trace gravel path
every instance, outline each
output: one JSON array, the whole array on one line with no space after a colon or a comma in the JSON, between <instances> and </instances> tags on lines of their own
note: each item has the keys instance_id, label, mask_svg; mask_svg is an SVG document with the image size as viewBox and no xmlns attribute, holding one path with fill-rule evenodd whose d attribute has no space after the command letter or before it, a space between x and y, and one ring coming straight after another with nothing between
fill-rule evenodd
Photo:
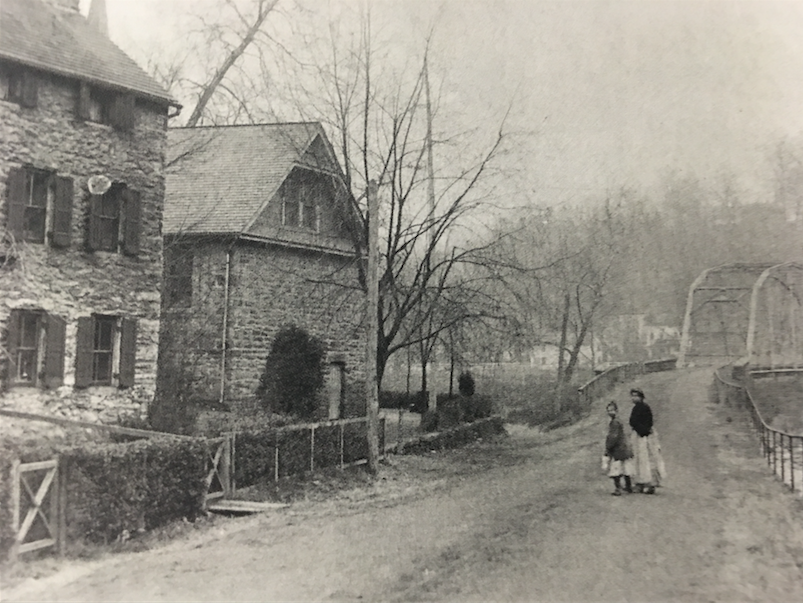
<instances>
[{"instance_id":1,"label":"gravel path","mask_svg":"<svg viewBox=\"0 0 803 603\"><path fill-rule=\"evenodd\" d=\"M341 501L303 505L269 515L233 520L207 532L145 553L117 555L98 562L74 563L48 578L25 582L2 594L10 601L577 601L803 601L803 505L768 473L740 417L706 402L711 370L655 374L639 381L656 415L670 478L656 495L609 496L611 486L598 467L605 426L604 400L596 403L593 415L574 426L546 433L514 428L505 444L484 445L438 459L415 461L425 484L356 505ZM625 412L630 412L625 390L614 392ZM462 469L441 474L449 463Z\"/></svg>"}]
</instances>

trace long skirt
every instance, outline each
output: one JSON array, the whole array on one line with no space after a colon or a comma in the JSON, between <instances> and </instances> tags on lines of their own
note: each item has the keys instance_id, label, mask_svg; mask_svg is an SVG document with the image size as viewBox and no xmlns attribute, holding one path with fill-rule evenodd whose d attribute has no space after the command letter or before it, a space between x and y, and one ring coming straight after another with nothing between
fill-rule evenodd
<instances>
[{"instance_id":1,"label":"long skirt","mask_svg":"<svg viewBox=\"0 0 803 603\"><path fill-rule=\"evenodd\" d=\"M633 446L635 471L634 480L636 484L660 486L662 480L666 478L666 471L657 431L653 428L652 432L649 436L641 437L634 431L631 435Z\"/></svg>"}]
</instances>

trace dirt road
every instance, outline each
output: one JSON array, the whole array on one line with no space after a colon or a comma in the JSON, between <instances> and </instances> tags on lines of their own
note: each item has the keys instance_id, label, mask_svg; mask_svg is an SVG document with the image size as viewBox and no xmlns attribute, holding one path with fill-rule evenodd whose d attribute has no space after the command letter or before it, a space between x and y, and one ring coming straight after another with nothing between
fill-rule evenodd
<instances>
[{"instance_id":1,"label":"dirt road","mask_svg":"<svg viewBox=\"0 0 803 603\"><path fill-rule=\"evenodd\" d=\"M343 501L302 506L269 515L232 520L214 531L144 553L119 555L99 562L75 564L48 578L28 581L4 593L5 600L24 601L760 601L803 601L803 506L766 471L754 441L736 415L706 402L710 370L652 375L640 382L656 415L670 478L656 495L609 496L610 483L598 467L605 426L604 402L598 402L592 416L576 425L544 434L528 429L513 429L505 444L480 446L434 463L429 487L356 505ZM436 473L440 462L458 463L465 469L443 477ZM626 391L614 392L629 413Z\"/></svg>"}]
</instances>

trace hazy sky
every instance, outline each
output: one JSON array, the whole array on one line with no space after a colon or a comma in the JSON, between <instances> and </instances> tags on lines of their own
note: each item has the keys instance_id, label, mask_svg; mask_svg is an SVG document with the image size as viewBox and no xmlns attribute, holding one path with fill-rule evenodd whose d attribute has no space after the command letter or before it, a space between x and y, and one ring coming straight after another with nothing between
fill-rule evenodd
<instances>
[{"instance_id":1,"label":"hazy sky","mask_svg":"<svg viewBox=\"0 0 803 603\"><path fill-rule=\"evenodd\" d=\"M777 139L803 132L803 1L640 1L602 0L547 2L531 0L399 0L374 3L374 13L399 27L399 32L425 31L437 13L436 45L447 91L468 116L479 120L497 118L512 100L511 126L535 131L521 142L527 164L527 186L535 200L546 203L596 196L620 186L654 187L671 171L697 175L711 185L729 174L756 199L768 197L771 167L767 159ZM192 0L107 0L111 37L137 58L144 56L140 49L176 43L176 19L193 6ZM399 35L401 48L411 38Z\"/></svg>"}]
</instances>

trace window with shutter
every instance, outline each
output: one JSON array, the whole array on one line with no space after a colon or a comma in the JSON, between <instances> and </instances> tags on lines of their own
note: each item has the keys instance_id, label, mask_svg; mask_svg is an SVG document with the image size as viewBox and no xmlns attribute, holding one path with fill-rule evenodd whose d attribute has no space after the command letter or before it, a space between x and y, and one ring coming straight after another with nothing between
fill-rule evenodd
<instances>
[{"instance_id":1,"label":"window with shutter","mask_svg":"<svg viewBox=\"0 0 803 603\"><path fill-rule=\"evenodd\" d=\"M16 239L39 244L45 243L49 236L53 245L62 247L69 246L72 209L72 180L64 177L56 177L52 171L23 167L10 170L8 182L8 220L7 227Z\"/></svg>"},{"instance_id":2,"label":"window with shutter","mask_svg":"<svg viewBox=\"0 0 803 603\"><path fill-rule=\"evenodd\" d=\"M44 375L44 381L43 385L51 389L61 386L63 383L66 331L66 322L62 318L49 314L46 318L46 338L44 367L43 371Z\"/></svg>"},{"instance_id":3,"label":"window with shutter","mask_svg":"<svg viewBox=\"0 0 803 603\"><path fill-rule=\"evenodd\" d=\"M117 94L113 101L111 113L110 124L115 128L124 131L129 131L133 129L135 122L135 100L132 94Z\"/></svg>"},{"instance_id":4,"label":"window with shutter","mask_svg":"<svg viewBox=\"0 0 803 603\"><path fill-rule=\"evenodd\" d=\"M38 87L38 78L33 72L26 70L23 71L22 84L22 96L20 100L20 105L25 107L32 108L37 107Z\"/></svg>"},{"instance_id":5,"label":"window with shutter","mask_svg":"<svg viewBox=\"0 0 803 603\"><path fill-rule=\"evenodd\" d=\"M52 206L53 210L51 237L52 246L65 248L70 246L72 230L73 183L72 179L64 177L55 177L54 181L55 187L54 186L55 193Z\"/></svg>"},{"instance_id":6,"label":"window with shutter","mask_svg":"<svg viewBox=\"0 0 803 603\"><path fill-rule=\"evenodd\" d=\"M8 341L10 364L9 374L11 383L15 384L34 385L38 384L42 365L43 334L44 312L35 310L23 310L15 309L10 312L8 327Z\"/></svg>"},{"instance_id":7,"label":"window with shutter","mask_svg":"<svg viewBox=\"0 0 803 603\"><path fill-rule=\"evenodd\" d=\"M116 183L103 195L92 195L90 201L90 210L89 229L87 243L90 250L95 251L108 251L115 252L119 250L120 236L120 218L124 185Z\"/></svg>"},{"instance_id":8,"label":"window with shutter","mask_svg":"<svg viewBox=\"0 0 803 603\"><path fill-rule=\"evenodd\" d=\"M85 388L92 384L93 368L94 328L94 317L79 317L77 324L76 352L75 361L75 387L80 388Z\"/></svg>"},{"instance_id":9,"label":"window with shutter","mask_svg":"<svg viewBox=\"0 0 803 603\"><path fill-rule=\"evenodd\" d=\"M120 338L119 379L119 386L125 388L134 386L137 342L137 320L130 318L123 318L121 321Z\"/></svg>"},{"instance_id":10,"label":"window with shutter","mask_svg":"<svg viewBox=\"0 0 803 603\"><path fill-rule=\"evenodd\" d=\"M94 316L93 360L92 383L98 385L112 385L114 374L115 346L118 335L118 318L111 316Z\"/></svg>"},{"instance_id":11,"label":"window with shutter","mask_svg":"<svg viewBox=\"0 0 803 603\"><path fill-rule=\"evenodd\" d=\"M0 99L27 107L35 107L37 103L37 79L33 73L20 67L4 66L0 74Z\"/></svg>"},{"instance_id":12,"label":"window with shutter","mask_svg":"<svg viewBox=\"0 0 803 603\"><path fill-rule=\"evenodd\" d=\"M21 168L10 168L7 183L7 229L16 240L24 240L24 227L26 200L27 180L28 178L26 169Z\"/></svg>"},{"instance_id":13,"label":"window with shutter","mask_svg":"<svg viewBox=\"0 0 803 603\"><path fill-rule=\"evenodd\" d=\"M77 114L79 118L86 121L90 120L96 121L98 120L92 120L92 112L91 108L92 104L91 93L91 88L89 84L85 82L80 82L79 85L77 103ZM100 113L95 110L96 117Z\"/></svg>"},{"instance_id":14,"label":"window with shutter","mask_svg":"<svg viewBox=\"0 0 803 603\"><path fill-rule=\"evenodd\" d=\"M134 256L138 255L140 248L139 244L140 238L141 209L140 196L139 192L127 188L122 190L122 196L124 209L123 232L123 250L125 254Z\"/></svg>"}]
</instances>

